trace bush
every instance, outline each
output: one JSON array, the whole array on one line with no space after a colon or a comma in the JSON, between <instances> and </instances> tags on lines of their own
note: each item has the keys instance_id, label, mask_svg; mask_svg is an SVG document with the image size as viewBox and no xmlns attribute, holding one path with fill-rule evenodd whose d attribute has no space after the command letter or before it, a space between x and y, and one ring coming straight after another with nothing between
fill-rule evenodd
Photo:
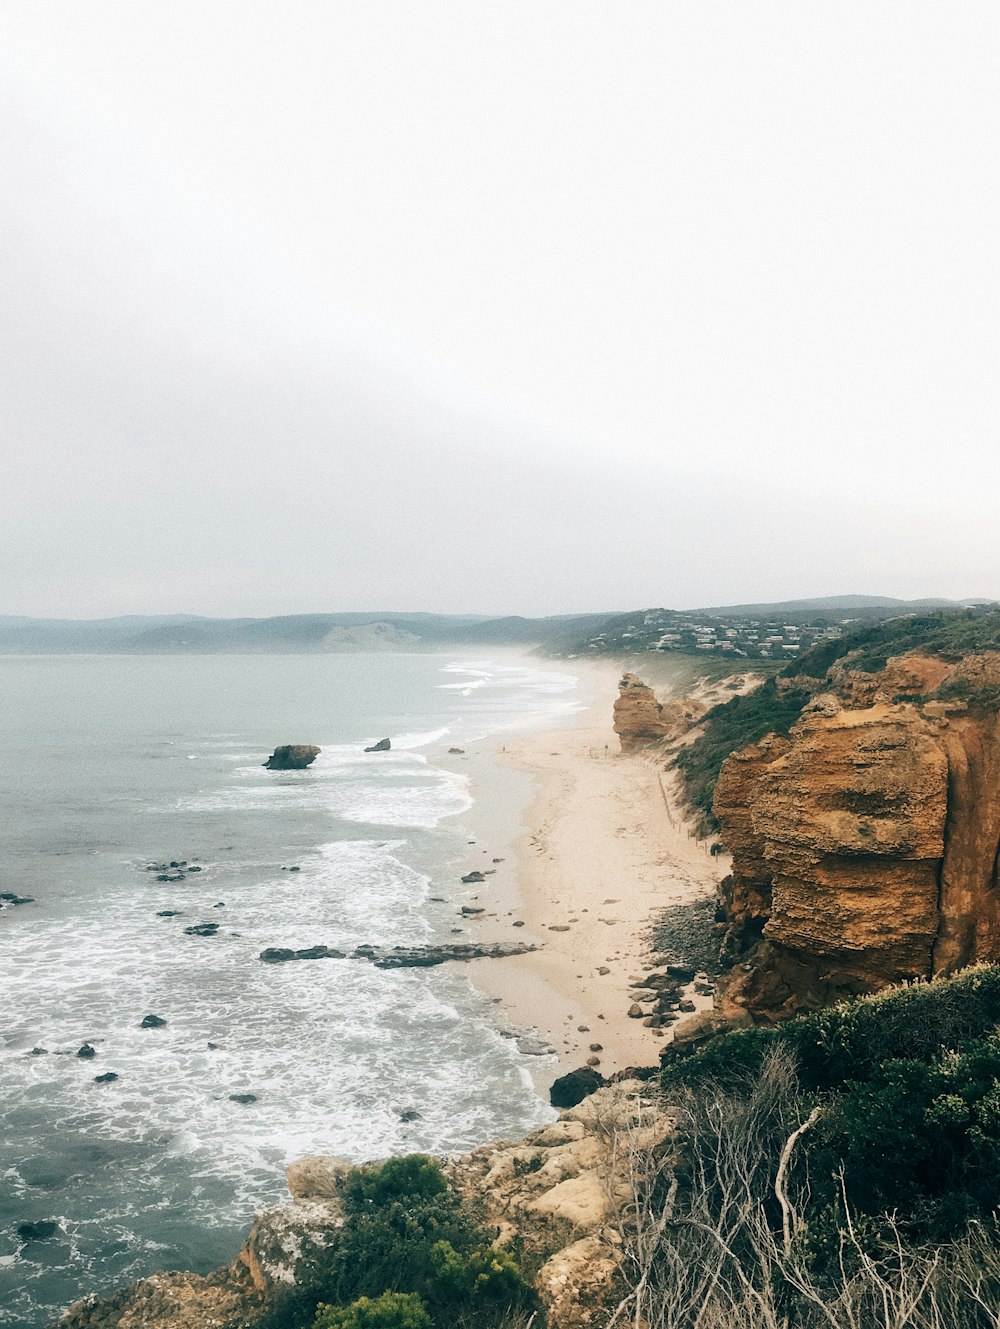
<instances>
[{"instance_id":1,"label":"bush","mask_svg":"<svg viewBox=\"0 0 1000 1329\"><path fill-rule=\"evenodd\" d=\"M314 1329L433 1329L432 1322L422 1301L418 1296L411 1294L385 1293L375 1299L361 1298L348 1307L339 1308L320 1305L314 1323Z\"/></svg>"},{"instance_id":2,"label":"bush","mask_svg":"<svg viewBox=\"0 0 1000 1329\"><path fill-rule=\"evenodd\" d=\"M492 1329L502 1323L510 1310L535 1309L538 1300L513 1258L490 1247L490 1236L466 1214L437 1161L415 1154L350 1172L342 1188L346 1221L327 1248L317 1252L299 1274L299 1285L281 1296L260 1329L304 1329L312 1324L319 1306L326 1318L315 1323L341 1329L341 1320L328 1317L357 1312L368 1314L387 1305L408 1305L407 1296L419 1303L437 1329L455 1329L468 1314L478 1329ZM343 1320L347 1329L369 1324L369 1320ZM394 1294L396 1302L385 1301L387 1294Z\"/></svg>"},{"instance_id":3,"label":"bush","mask_svg":"<svg viewBox=\"0 0 1000 1329\"><path fill-rule=\"evenodd\" d=\"M381 1205L393 1200L419 1200L428 1199L446 1192L448 1184L440 1164L426 1155L414 1154L390 1159L381 1164L353 1169L346 1179L343 1191L345 1205L350 1209L356 1210L366 1204Z\"/></svg>"}]
</instances>

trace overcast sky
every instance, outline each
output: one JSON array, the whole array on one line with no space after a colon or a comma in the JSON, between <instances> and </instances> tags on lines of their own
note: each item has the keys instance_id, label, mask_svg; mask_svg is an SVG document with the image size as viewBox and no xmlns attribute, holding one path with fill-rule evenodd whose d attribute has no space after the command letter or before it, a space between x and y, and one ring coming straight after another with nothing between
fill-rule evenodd
<instances>
[{"instance_id":1,"label":"overcast sky","mask_svg":"<svg viewBox=\"0 0 1000 1329\"><path fill-rule=\"evenodd\" d=\"M1000 597L1000 5L989 3L574 0L287 0L4 0L0 10L0 613L76 616L183 611L227 615L367 608L539 613L661 605L676 607L831 593Z\"/></svg>"}]
</instances>

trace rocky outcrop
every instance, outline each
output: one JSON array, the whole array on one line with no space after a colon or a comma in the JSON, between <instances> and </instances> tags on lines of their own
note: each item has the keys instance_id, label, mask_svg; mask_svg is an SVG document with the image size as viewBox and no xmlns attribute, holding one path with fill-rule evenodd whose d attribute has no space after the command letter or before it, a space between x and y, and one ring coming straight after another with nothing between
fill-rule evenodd
<instances>
[{"instance_id":1,"label":"rocky outcrop","mask_svg":"<svg viewBox=\"0 0 1000 1329\"><path fill-rule=\"evenodd\" d=\"M322 750L314 745L283 745L276 748L267 761L263 764L266 769L284 771L305 769L313 762Z\"/></svg>"},{"instance_id":2,"label":"rocky outcrop","mask_svg":"<svg viewBox=\"0 0 1000 1329\"><path fill-rule=\"evenodd\" d=\"M652 689L632 673L625 673L619 684L619 695L614 704L614 730L618 734L622 752L631 753L679 736L704 714L706 707L694 697L662 703L658 701Z\"/></svg>"},{"instance_id":3,"label":"rocky outcrop","mask_svg":"<svg viewBox=\"0 0 1000 1329\"><path fill-rule=\"evenodd\" d=\"M358 947L349 955L345 952L321 945L300 949L270 947L261 952L259 958L266 963L283 963L301 960L328 959L365 959L382 969L430 967L453 961L503 958L535 951L537 947L530 943L471 942L467 943L446 943L423 946L380 947L366 944Z\"/></svg>"},{"instance_id":4,"label":"rocky outcrop","mask_svg":"<svg viewBox=\"0 0 1000 1329\"><path fill-rule=\"evenodd\" d=\"M669 1138L673 1125L643 1083L628 1080L602 1089L521 1141L488 1144L445 1164L452 1182L486 1224L495 1228L497 1246L514 1246L538 1272L535 1285L545 1307L549 1329L580 1329L601 1324L620 1261L621 1228L634 1197L631 1164L637 1150L654 1151ZM348 1164L332 1157L312 1156L295 1161L286 1172L292 1202L258 1214L246 1244L233 1262L205 1277L184 1273L157 1274L107 1298L91 1297L75 1304L58 1324L63 1329L251 1329L275 1294L295 1281L297 1269L310 1254L327 1245L344 1220L339 1195Z\"/></svg>"},{"instance_id":5,"label":"rocky outcrop","mask_svg":"<svg viewBox=\"0 0 1000 1329\"><path fill-rule=\"evenodd\" d=\"M722 885L726 923L723 956L733 968L721 987L717 1005L723 1014L749 1013L757 1020L773 1020L897 982L948 973L976 961L1000 959L1000 896L997 861L1000 832L1000 653L986 652L956 662L919 654L897 657L876 675L835 667L786 738L772 736L731 756L723 766L715 788L714 809L733 860L733 873Z\"/></svg>"},{"instance_id":6,"label":"rocky outcrop","mask_svg":"<svg viewBox=\"0 0 1000 1329\"><path fill-rule=\"evenodd\" d=\"M391 751L391 740L388 738L384 738L371 745L364 748L364 753L376 753Z\"/></svg>"}]
</instances>

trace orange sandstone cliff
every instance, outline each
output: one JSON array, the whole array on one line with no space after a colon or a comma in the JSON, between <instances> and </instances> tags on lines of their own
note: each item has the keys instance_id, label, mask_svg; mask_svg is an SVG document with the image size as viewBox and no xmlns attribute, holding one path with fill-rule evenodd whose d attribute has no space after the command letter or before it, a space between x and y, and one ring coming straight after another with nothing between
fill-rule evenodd
<instances>
[{"instance_id":1,"label":"orange sandstone cliff","mask_svg":"<svg viewBox=\"0 0 1000 1329\"><path fill-rule=\"evenodd\" d=\"M919 654L895 657L878 674L860 673L842 665L833 667L787 737L772 736L727 758L716 784L713 806L734 866L722 889L726 924L722 956L731 967L716 1000L722 1014L768 1022L898 982L946 974L978 960L1000 960L1000 652L987 651L955 661Z\"/></svg>"},{"instance_id":2,"label":"orange sandstone cliff","mask_svg":"<svg viewBox=\"0 0 1000 1329\"><path fill-rule=\"evenodd\" d=\"M674 738L687 729L707 710L706 706L694 697L660 703L652 689L632 673L625 673L619 684L619 695L614 704L614 731L619 737L621 750L626 753L637 752L661 741Z\"/></svg>"}]
</instances>

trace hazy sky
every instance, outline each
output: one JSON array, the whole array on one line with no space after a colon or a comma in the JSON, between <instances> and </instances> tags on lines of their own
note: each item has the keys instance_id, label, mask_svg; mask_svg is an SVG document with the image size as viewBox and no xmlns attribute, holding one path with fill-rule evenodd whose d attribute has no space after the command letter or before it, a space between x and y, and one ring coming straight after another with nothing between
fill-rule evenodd
<instances>
[{"instance_id":1,"label":"hazy sky","mask_svg":"<svg viewBox=\"0 0 1000 1329\"><path fill-rule=\"evenodd\" d=\"M0 9L0 613L81 616L134 612L245 614L367 608L543 613L662 604L672 607L845 592L1000 596L1000 5L981 3L556 0L286 0L4 0Z\"/></svg>"}]
</instances>

